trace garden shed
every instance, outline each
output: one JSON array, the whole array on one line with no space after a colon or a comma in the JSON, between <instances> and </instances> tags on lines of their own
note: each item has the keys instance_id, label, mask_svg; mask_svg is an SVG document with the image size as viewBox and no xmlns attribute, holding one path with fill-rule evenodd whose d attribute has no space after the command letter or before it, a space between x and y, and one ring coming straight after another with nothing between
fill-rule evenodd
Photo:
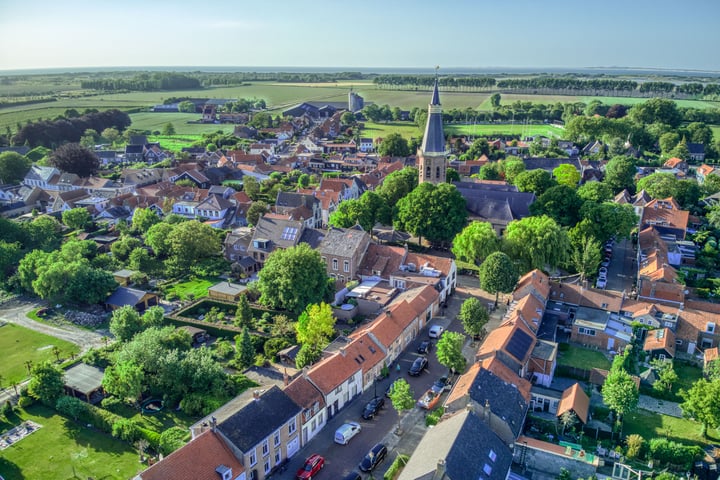
<instances>
[{"instance_id":1,"label":"garden shed","mask_svg":"<svg viewBox=\"0 0 720 480\"><path fill-rule=\"evenodd\" d=\"M93 404L100 402L104 397L104 393L102 385L102 381L104 374L103 370L84 363L80 363L66 370L64 377L64 385L66 394L73 397L78 398Z\"/></svg>"},{"instance_id":2,"label":"garden shed","mask_svg":"<svg viewBox=\"0 0 720 480\"><path fill-rule=\"evenodd\" d=\"M244 285L223 281L208 288L208 295L211 299L230 302L238 302L241 295L248 289Z\"/></svg>"}]
</instances>

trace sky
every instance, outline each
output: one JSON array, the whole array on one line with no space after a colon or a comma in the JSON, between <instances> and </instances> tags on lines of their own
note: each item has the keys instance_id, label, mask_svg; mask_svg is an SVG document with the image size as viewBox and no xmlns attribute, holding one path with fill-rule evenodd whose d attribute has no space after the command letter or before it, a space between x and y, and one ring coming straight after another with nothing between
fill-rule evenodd
<instances>
[{"instance_id":1,"label":"sky","mask_svg":"<svg viewBox=\"0 0 720 480\"><path fill-rule=\"evenodd\" d=\"M628 67L720 71L720 27L720 0L435 0L368 0L351 2L343 0L121 0L0 0L0 69L137 66L350 67L412 68L453 67L480 68L545 68Z\"/></svg>"}]
</instances>

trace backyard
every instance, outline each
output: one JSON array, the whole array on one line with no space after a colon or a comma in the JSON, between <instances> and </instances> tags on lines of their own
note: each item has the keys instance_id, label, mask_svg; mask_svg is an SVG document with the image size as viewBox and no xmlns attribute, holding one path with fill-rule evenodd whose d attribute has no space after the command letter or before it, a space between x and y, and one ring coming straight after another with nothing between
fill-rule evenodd
<instances>
[{"instance_id":1,"label":"backyard","mask_svg":"<svg viewBox=\"0 0 720 480\"><path fill-rule=\"evenodd\" d=\"M49 408L37 405L29 407L18 414L11 416L12 424L2 423L3 432L28 419L43 426L40 429L4 450L0 456L0 475L7 479L27 479L64 480L74 478L132 478L143 466L138 463L138 452L128 444L96 430L74 422L59 415Z\"/></svg>"},{"instance_id":2,"label":"backyard","mask_svg":"<svg viewBox=\"0 0 720 480\"><path fill-rule=\"evenodd\" d=\"M191 300L207 296L208 294L208 288L222 280L217 277L202 277L200 278L195 278L185 281L175 283L169 286L163 287L165 297L169 299Z\"/></svg>"},{"instance_id":3,"label":"backyard","mask_svg":"<svg viewBox=\"0 0 720 480\"><path fill-rule=\"evenodd\" d=\"M69 342L13 324L8 323L0 327L0 352L3 352L3 359L0 365L0 375L2 379L2 386L8 386L14 381L20 381L28 376L26 362L38 364L48 360L56 361L56 357L53 353L53 347L57 347L60 351L60 359L67 358L79 352L79 347Z\"/></svg>"},{"instance_id":4,"label":"backyard","mask_svg":"<svg viewBox=\"0 0 720 480\"><path fill-rule=\"evenodd\" d=\"M623 427L623 435L638 434L646 439L657 438L666 438L687 444L702 444L717 443L720 439L720 433L715 429L708 429L707 434L707 438L703 438L701 434L701 424L687 419L658 414L644 410L638 410L627 415L624 420Z\"/></svg>"},{"instance_id":5,"label":"backyard","mask_svg":"<svg viewBox=\"0 0 720 480\"><path fill-rule=\"evenodd\" d=\"M573 345L567 345L561 349L559 353L558 364L562 366L578 368L578 369L591 370L592 368L609 369L611 365L607 357L597 350L593 350Z\"/></svg>"}]
</instances>

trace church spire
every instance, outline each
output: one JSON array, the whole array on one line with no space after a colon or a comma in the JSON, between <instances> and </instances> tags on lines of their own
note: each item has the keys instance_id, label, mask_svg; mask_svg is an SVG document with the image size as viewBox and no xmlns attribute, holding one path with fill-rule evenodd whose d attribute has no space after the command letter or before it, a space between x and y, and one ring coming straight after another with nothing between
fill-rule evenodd
<instances>
[{"instance_id":1,"label":"church spire","mask_svg":"<svg viewBox=\"0 0 720 480\"><path fill-rule=\"evenodd\" d=\"M421 148L424 153L428 153L445 154L445 142L442 121L442 111L439 96L439 90L438 86L439 80L436 72L436 75L431 102L428 108L428 116L423 141Z\"/></svg>"}]
</instances>

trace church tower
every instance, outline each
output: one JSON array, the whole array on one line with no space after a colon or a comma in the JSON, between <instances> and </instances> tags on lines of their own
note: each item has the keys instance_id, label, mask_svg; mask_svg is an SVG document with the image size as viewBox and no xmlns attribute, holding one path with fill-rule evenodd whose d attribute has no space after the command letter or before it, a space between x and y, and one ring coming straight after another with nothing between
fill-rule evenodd
<instances>
[{"instance_id":1,"label":"church tower","mask_svg":"<svg viewBox=\"0 0 720 480\"><path fill-rule=\"evenodd\" d=\"M423 141L421 146L417 152L417 157L419 173L419 183L427 182L438 184L446 181L446 160L445 141L442 120L442 111L439 99L438 84L438 79L436 76L431 102L428 109L428 116Z\"/></svg>"}]
</instances>

